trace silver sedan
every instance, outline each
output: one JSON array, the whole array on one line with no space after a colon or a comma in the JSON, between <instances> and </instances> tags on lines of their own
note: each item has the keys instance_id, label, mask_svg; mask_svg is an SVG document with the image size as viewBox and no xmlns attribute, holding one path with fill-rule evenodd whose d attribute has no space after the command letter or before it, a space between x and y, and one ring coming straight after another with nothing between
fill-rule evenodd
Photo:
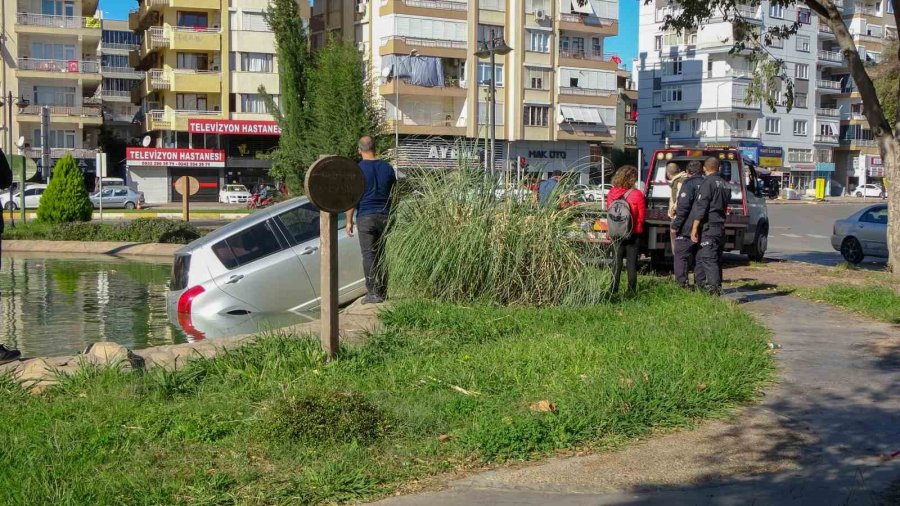
<instances>
[{"instance_id":1,"label":"silver sedan","mask_svg":"<svg viewBox=\"0 0 900 506\"><path fill-rule=\"evenodd\" d=\"M841 253L845 260L852 264L858 264L867 256L886 258L888 256L887 242L888 209L886 204L878 204L863 208L847 218L835 221L831 240L833 248Z\"/></svg>"},{"instance_id":2,"label":"silver sedan","mask_svg":"<svg viewBox=\"0 0 900 506\"><path fill-rule=\"evenodd\" d=\"M114 186L112 187L106 187L90 196L91 202L95 208L99 208L101 203L104 208L117 208L134 209L139 205L144 203L144 196L142 192L135 191L130 188L122 186Z\"/></svg>"}]
</instances>

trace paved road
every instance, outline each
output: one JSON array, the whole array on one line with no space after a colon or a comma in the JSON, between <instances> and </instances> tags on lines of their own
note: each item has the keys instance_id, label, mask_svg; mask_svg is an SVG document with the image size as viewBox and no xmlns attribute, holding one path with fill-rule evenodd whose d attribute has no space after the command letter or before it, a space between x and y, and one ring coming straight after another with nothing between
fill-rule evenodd
<instances>
[{"instance_id":1,"label":"paved road","mask_svg":"<svg viewBox=\"0 0 900 506\"><path fill-rule=\"evenodd\" d=\"M848 216L863 207L876 203L873 198L865 202L847 204L843 203L805 204L773 204L768 207L770 219L770 231L767 258L801 261L825 265L835 265L843 261L842 256L832 248L830 241L834 221ZM884 259L869 259L864 262L868 266L884 266Z\"/></svg>"}]
</instances>

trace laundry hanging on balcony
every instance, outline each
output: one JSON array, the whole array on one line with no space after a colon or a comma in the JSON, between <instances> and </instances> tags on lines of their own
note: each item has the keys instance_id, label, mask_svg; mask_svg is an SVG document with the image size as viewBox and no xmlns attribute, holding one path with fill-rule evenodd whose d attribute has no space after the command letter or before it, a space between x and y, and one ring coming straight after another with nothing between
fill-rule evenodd
<instances>
[{"instance_id":1,"label":"laundry hanging on balcony","mask_svg":"<svg viewBox=\"0 0 900 506\"><path fill-rule=\"evenodd\" d=\"M382 58L382 76L387 79L403 79L407 84L426 87L444 87L444 75L442 58L437 57L398 55L387 55Z\"/></svg>"}]
</instances>

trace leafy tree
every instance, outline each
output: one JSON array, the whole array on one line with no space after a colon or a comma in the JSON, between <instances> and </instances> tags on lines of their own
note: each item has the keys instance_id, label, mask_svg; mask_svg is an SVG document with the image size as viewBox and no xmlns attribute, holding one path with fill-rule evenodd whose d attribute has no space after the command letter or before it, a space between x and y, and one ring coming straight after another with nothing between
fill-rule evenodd
<instances>
[{"instance_id":1,"label":"leafy tree","mask_svg":"<svg viewBox=\"0 0 900 506\"><path fill-rule=\"evenodd\" d=\"M871 70L872 77L874 81L878 97L881 102L886 118L898 118L898 94L897 90L900 89L900 57L900 45L895 41L885 49L883 61Z\"/></svg>"},{"instance_id":2,"label":"leafy tree","mask_svg":"<svg viewBox=\"0 0 900 506\"><path fill-rule=\"evenodd\" d=\"M37 213L38 221L49 223L61 223L83 221L90 221L93 209L85 187L84 177L71 154L67 154L58 161L54 168L49 185L42 195Z\"/></svg>"},{"instance_id":3,"label":"leafy tree","mask_svg":"<svg viewBox=\"0 0 900 506\"><path fill-rule=\"evenodd\" d=\"M308 37L296 0L272 0L266 14L266 19L275 34L279 74L280 100L278 104L262 85L259 90L280 127L281 135L278 147L272 155L273 163L271 174L276 178L284 181L292 191L299 192L302 188L302 169L308 166L304 153L304 136L309 124L306 100L307 86L307 76L310 60Z\"/></svg>"},{"instance_id":4,"label":"leafy tree","mask_svg":"<svg viewBox=\"0 0 900 506\"><path fill-rule=\"evenodd\" d=\"M730 21L733 26L733 40L732 55L742 55L756 63L757 68L746 96L748 102L760 100L773 110L783 107L789 111L793 104L793 80L787 71L785 62L768 52L768 47L779 41L790 39L802 26L800 20L773 25L761 29L743 16L737 7L758 6L757 0L741 3L735 0L677 0L681 9L665 16L663 29L681 33L694 31L714 20ZM806 6L833 32L863 102L863 109L880 151L889 183L888 188L889 211L888 244L891 268L895 275L900 275L900 132L900 118L896 109L889 116L876 90L871 67L867 67L860 55L841 12L832 0L770 0L771 4L789 8L795 6ZM900 94L900 87L896 81L884 83L883 97L893 96L895 101ZM895 9L894 18L900 26L900 9ZM782 102L779 98L782 94L786 97ZM652 0L644 0L648 5Z\"/></svg>"}]
</instances>

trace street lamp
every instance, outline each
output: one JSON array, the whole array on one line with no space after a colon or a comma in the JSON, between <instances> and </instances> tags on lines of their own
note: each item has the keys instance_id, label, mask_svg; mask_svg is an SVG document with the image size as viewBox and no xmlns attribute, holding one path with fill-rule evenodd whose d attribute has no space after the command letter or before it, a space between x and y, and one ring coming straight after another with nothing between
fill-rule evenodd
<instances>
[{"instance_id":1,"label":"street lamp","mask_svg":"<svg viewBox=\"0 0 900 506\"><path fill-rule=\"evenodd\" d=\"M18 108L20 113L30 104L30 100L21 97L14 99L12 91L10 90L6 99L0 98L0 107L7 106L7 157L9 165L12 166L12 160L11 155L13 144L13 135L12 131L13 117L12 105L15 104ZM13 194L13 188L10 184L9 191L9 201L10 221L11 227L15 228ZM24 193L24 179L21 183L20 192Z\"/></svg>"},{"instance_id":2,"label":"street lamp","mask_svg":"<svg viewBox=\"0 0 900 506\"><path fill-rule=\"evenodd\" d=\"M480 43L479 50L473 54L480 59L490 58L491 75L490 84L490 109L489 114L490 136L489 161L490 159L490 173L493 178L495 167L495 155L496 123L496 54L503 56L508 54L513 50L506 43L502 36L499 37L495 36L495 32L492 28L490 31L490 39Z\"/></svg>"},{"instance_id":3,"label":"street lamp","mask_svg":"<svg viewBox=\"0 0 900 506\"><path fill-rule=\"evenodd\" d=\"M397 161L395 163L399 162L399 131L401 119L400 102L400 94L399 81L400 75L397 60L400 56L395 56L393 67L393 76L395 92L395 152ZM412 58L418 55L418 49L412 49L409 54L409 58Z\"/></svg>"}]
</instances>

